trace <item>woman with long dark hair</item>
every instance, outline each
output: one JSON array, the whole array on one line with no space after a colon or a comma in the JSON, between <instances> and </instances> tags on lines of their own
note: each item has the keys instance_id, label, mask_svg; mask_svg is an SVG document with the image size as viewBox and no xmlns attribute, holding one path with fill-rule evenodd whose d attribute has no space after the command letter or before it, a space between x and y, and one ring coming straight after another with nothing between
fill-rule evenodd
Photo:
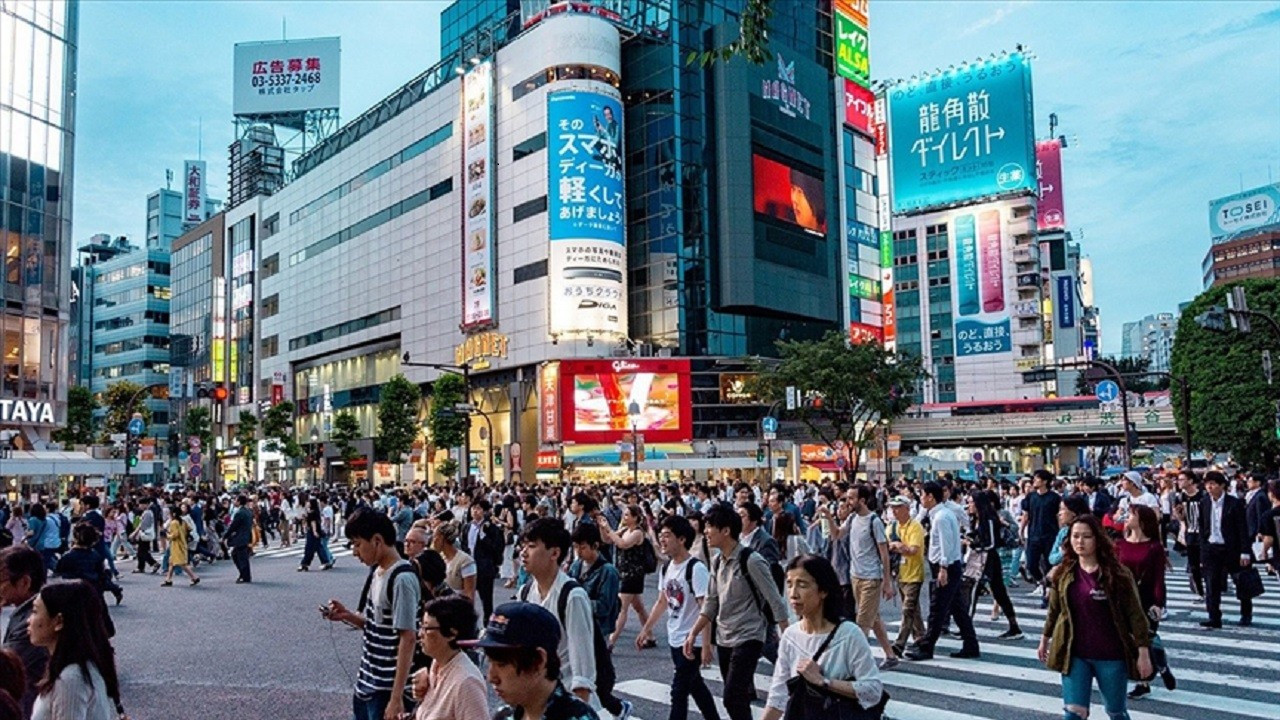
<instances>
[{"instance_id":1,"label":"woman with long dark hair","mask_svg":"<svg viewBox=\"0 0 1280 720\"><path fill-rule=\"evenodd\" d=\"M1088 716L1092 687L1096 679L1108 716L1117 720L1127 720L1127 679L1138 680L1152 676L1149 627L1132 574L1117 558L1112 542L1096 517L1085 513L1071 523L1063 560L1049 584L1049 605L1042 637L1038 649L1038 656L1048 667L1061 673L1065 720L1082 720Z\"/></svg>"},{"instance_id":2,"label":"woman with long dark hair","mask_svg":"<svg viewBox=\"0 0 1280 720\"><path fill-rule=\"evenodd\" d=\"M783 554L783 559L787 560L812 553L806 539L800 535L793 515L787 511L775 516L773 522L773 536Z\"/></svg>"},{"instance_id":3,"label":"woman with long dark hair","mask_svg":"<svg viewBox=\"0 0 1280 720\"><path fill-rule=\"evenodd\" d=\"M800 555L787 564L786 592L788 603L799 619L782 633L763 720L779 720L786 711L792 690L787 683L794 678L801 678L815 691L855 700L862 708L883 710L884 687L866 635L857 624L842 617L843 602L840 583L833 566L827 559L814 555ZM808 692L810 688L797 688L795 692Z\"/></svg>"},{"instance_id":4,"label":"woman with long dark hair","mask_svg":"<svg viewBox=\"0 0 1280 720\"><path fill-rule=\"evenodd\" d=\"M104 605L97 590L83 580L45 585L35 600L28 628L31 642L49 651L49 660L44 678L37 684L38 693L30 720L115 720L121 713L119 688L113 649L110 644L104 619Z\"/></svg>"},{"instance_id":5,"label":"woman with long dark hair","mask_svg":"<svg viewBox=\"0 0 1280 720\"><path fill-rule=\"evenodd\" d=\"M1003 567L998 550L999 540L1002 535L1002 526L997 507L998 500L994 492L983 490L970 495L969 512L972 518L972 529L970 537L970 552L985 556L983 575L995 604L1001 609L1009 624L1008 629L997 637L1004 639L1017 640L1023 637L1017 619L1015 609L1008 594L1004 581Z\"/></svg>"},{"instance_id":6,"label":"woman with long dark hair","mask_svg":"<svg viewBox=\"0 0 1280 720\"><path fill-rule=\"evenodd\" d=\"M648 622L648 611L644 605L643 597L646 573L643 562L644 544L649 534L645 512L638 504L626 505L617 531L612 530L606 522L596 519L603 540L613 545L616 550L617 568L621 577L620 595L621 609L614 629L608 640L609 647L613 648L627 622L630 610L634 608L642 626Z\"/></svg>"},{"instance_id":7,"label":"woman with long dark hair","mask_svg":"<svg viewBox=\"0 0 1280 720\"><path fill-rule=\"evenodd\" d=\"M1125 536L1116 542L1116 551L1119 562L1131 571L1136 581L1142 608L1146 610L1152 641L1150 653L1155 670L1159 673L1167 689L1176 689L1176 680L1167 664L1167 656L1157 633L1166 603L1165 579L1167 560L1160 521L1155 510L1145 506L1133 506L1125 525ZM1150 683L1144 679L1140 681L1128 695L1129 699L1138 699L1150 693Z\"/></svg>"}]
</instances>

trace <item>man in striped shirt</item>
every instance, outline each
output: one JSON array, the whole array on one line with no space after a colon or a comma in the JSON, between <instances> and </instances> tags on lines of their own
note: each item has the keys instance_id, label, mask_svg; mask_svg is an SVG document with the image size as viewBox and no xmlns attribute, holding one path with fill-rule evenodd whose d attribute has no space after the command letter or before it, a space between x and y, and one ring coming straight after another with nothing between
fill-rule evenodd
<instances>
[{"instance_id":1,"label":"man in striped shirt","mask_svg":"<svg viewBox=\"0 0 1280 720\"><path fill-rule=\"evenodd\" d=\"M405 712L406 680L409 676L418 622L420 594L419 581L410 564L402 558L396 547L397 531L389 516L370 509L359 509L348 520L343 531L351 542L354 556L371 569L357 613L348 609L335 598L321 608L322 615L330 621L343 622L362 630L362 654L352 702L354 720L396 720Z\"/></svg>"}]
</instances>

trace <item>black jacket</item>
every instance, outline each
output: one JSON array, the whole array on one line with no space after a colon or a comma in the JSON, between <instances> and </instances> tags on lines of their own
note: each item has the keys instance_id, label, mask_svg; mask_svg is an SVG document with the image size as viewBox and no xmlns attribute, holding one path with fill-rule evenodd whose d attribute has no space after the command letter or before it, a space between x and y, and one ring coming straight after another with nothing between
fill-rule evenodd
<instances>
[{"instance_id":1,"label":"black jacket","mask_svg":"<svg viewBox=\"0 0 1280 720\"><path fill-rule=\"evenodd\" d=\"M472 556L476 563L478 573L494 575L502 564L505 545L505 540L502 528L486 517L476 538L475 547L471 547L470 539L472 523L468 522L461 527L460 534L460 544L462 550Z\"/></svg>"},{"instance_id":2,"label":"black jacket","mask_svg":"<svg viewBox=\"0 0 1280 720\"><path fill-rule=\"evenodd\" d=\"M1251 538L1248 536L1244 502L1240 498L1224 492L1221 530L1224 542L1225 557L1229 559L1237 559L1244 554L1251 554L1252 548ZM1200 541L1203 547L1210 547L1213 506L1213 500L1207 493L1203 493L1200 502Z\"/></svg>"},{"instance_id":3,"label":"black jacket","mask_svg":"<svg viewBox=\"0 0 1280 720\"><path fill-rule=\"evenodd\" d=\"M252 544L253 513L246 507L237 507L232 513L231 523L226 532L224 538L229 547L246 547Z\"/></svg>"},{"instance_id":4,"label":"black jacket","mask_svg":"<svg viewBox=\"0 0 1280 720\"><path fill-rule=\"evenodd\" d=\"M1247 532L1250 543L1257 536L1260 530L1260 522L1262 515L1270 509L1271 505L1266 488L1258 490L1246 505L1246 518Z\"/></svg>"}]
</instances>

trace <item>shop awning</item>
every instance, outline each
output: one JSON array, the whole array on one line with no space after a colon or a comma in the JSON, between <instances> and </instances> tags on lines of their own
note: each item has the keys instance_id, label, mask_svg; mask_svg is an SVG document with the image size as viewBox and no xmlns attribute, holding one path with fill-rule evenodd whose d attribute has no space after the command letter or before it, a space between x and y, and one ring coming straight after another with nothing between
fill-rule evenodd
<instances>
[{"instance_id":1,"label":"shop awning","mask_svg":"<svg viewBox=\"0 0 1280 720\"><path fill-rule=\"evenodd\" d=\"M0 476L45 476L68 475L104 475L123 474L125 470L124 459L97 459L85 452L44 450L30 451L15 450L9 456L0 458Z\"/></svg>"},{"instance_id":2,"label":"shop awning","mask_svg":"<svg viewBox=\"0 0 1280 720\"><path fill-rule=\"evenodd\" d=\"M616 445L608 444L563 445L563 455L565 464L590 465L623 465L621 453ZM675 455L689 455L693 453L692 443L651 443L645 445L646 460L640 463L640 469L664 469L648 464L656 460L666 459Z\"/></svg>"}]
</instances>

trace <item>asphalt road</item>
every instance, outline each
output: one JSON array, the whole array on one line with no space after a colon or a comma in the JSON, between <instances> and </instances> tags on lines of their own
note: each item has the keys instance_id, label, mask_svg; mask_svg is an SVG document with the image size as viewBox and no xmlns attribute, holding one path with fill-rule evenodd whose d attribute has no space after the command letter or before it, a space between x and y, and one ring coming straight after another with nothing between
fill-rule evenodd
<instances>
[{"instance_id":1,"label":"asphalt road","mask_svg":"<svg viewBox=\"0 0 1280 720\"><path fill-rule=\"evenodd\" d=\"M203 583L191 588L180 578L172 588L160 588L160 576L128 574L132 562L123 563L124 604L111 608L118 630L115 644L126 709L133 720L200 718L204 720L347 720L352 683L358 662L359 633L320 620L316 607L334 597L354 606L364 581L365 569L341 550L334 570L296 573L298 548L254 558L254 584L235 585L235 569L228 561L198 568ZM1160 630L1179 678L1179 691L1171 693L1158 686L1152 697L1129 705L1134 720L1229 720L1276 717L1280 692L1263 679L1280 671L1274 643L1280 631L1280 589L1269 579L1269 594L1259 599L1254 628L1205 633L1194 626L1203 615L1189 598L1180 574L1171 574L1171 617ZM1034 640L1044 615L1022 587L1012 592L1029 639L1005 642L991 639L1005 624L981 619L976 623L984 647L981 661L956 661L944 656L954 641L945 641L935 662L905 665L884 676L893 698L887 715L898 720L1050 720L1061 717L1059 678L1034 659ZM633 617L614 655L621 697L635 703L635 720L666 720L671 668L660 623L658 649L637 651L632 644L640 623ZM716 696L722 691L717 673L708 670L708 683ZM763 663L757 671L757 687L766 683L770 668ZM645 605L652 606L657 585L651 577ZM1236 603L1224 601L1228 622L1235 620ZM499 587L495 601L501 603L512 592ZM1094 716L1106 717L1095 694ZM893 631L894 607L884 613ZM990 606L985 597L978 615L985 616Z\"/></svg>"}]
</instances>

